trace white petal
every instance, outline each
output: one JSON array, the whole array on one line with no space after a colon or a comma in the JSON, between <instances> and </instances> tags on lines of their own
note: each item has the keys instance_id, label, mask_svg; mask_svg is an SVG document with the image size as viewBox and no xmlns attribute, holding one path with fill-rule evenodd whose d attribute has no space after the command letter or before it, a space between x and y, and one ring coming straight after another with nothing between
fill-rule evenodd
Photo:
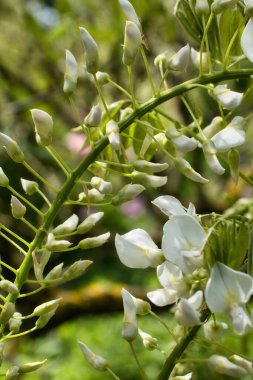
<instances>
[{"instance_id":1,"label":"white petal","mask_svg":"<svg viewBox=\"0 0 253 380\"><path fill-rule=\"evenodd\" d=\"M243 376L247 374L247 371L243 368L235 364L230 361L225 357L218 355L212 355L209 359L209 364L213 370L219 373L227 375L234 377L239 377Z\"/></svg>"},{"instance_id":2,"label":"white petal","mask_svg":"<svg viewBox=\"0 0 253 380\"><path fill-rule=\"evenodd\" d=\"M201 322L199 316L199 312L194 309L186 299L182 298L178 304L177 309L175 313L175 317L178 323L183 326L188 327L197 325L201 324Z\"/></svg>"},{"instance_id":3,"label":"white petal","mask_svg":"<svg viewBox=\"0 0 253 380\"><path fill-rule=\"evenodd\" d=\"M245 132L243 129L245 122L242 117L235 117L229 124L229 125L219 132L212 137L211 140L214 144L217 151L225 151L233 147L235 147L241 145L245 143Z\"/></svg>"},{"instance_id":4,"label":"white petal","mask_svg":"<svg viewBox=\"0 0 253 380\"><path fill-rule=\"evenodd\" d=\"M251 327L252 327L252 323L244 308L240 306L234 306L231 310L230 312L230 316L232 320L232 322L236 332L239 334L243 334L248 326Z\"/></svg>"},{"instance_id":5,"label":"white petal","mask_svg":"<svg viewBox=\"0 0 253 380\"><path fill-rule=\"evenodd\" d=\"M172 196L161 196L157 198L152 202L152 203L159 208L165 214L169 216L176 215L182 215L186 214L186 210L185 212L184 208L179 200Z\"/></svg>"},{"instance_id":6,"label":"white petal","mask_svg":"<svg viewBox=\"0 0 253 380\"><path fill-rule=\"evenodd\" d=\"M198 141L193 138L188 137L183 135L181 135L172 139L173 144L175 145L177 149L183 152L187 152L192 151L197 148L198 144L199 144Z\"/></svg>"},{"instance_id":7,"label":"white petal","mask_svg":"<svg viewBox=\"0 0 253 380\"><path fill-rule=\"evenodd\" d=\"M241 41L241 45L243 52L248 59L252 62L253 62L253 22L253 18L250 18L242 34Z\"/></svg>"},{"instance_id":8,"label":"white petal","mask_svg":"<svg viewBox=\"0 0 253 380\"><path fill-rule=\"evenodd\" d=\"M191 49L188 43L187 45L181 48L177 53L172 56L168 63L168 67L173 70L185 70L188 65L190 58L190 53Z\"/></svg>"},{"instance_id":9,"label":"white petal","mask_svg":"<svg viewBox=\"0 0 253 380\"><path fill-rule=\"evenodd\" d=\"M151 302L157 306L162 307L176 302L177 298L177 294L175 290L164 288L162 289L160 289L153 291L147 293L147 296Z\"/></svg>"},{"instance_id":10,"label":"white petal","mask_svg":"<svg viewBox=\"0 0 253 380\"><path fill-rule=\"evenodd\" d=\"M158 266L157 269L157 276L159 281L161 285L167 288L174 289L176 290L179 282L183 277L183 275L179 267L167 261L165 261L165 262Z\"/></svg>"},{"instance_id":11,"label":"white petal","mask_svg":"<svg viewBox=\"0 0 253 380\"><path fill-rule=\"evenodd\" d=\"M199 290L188 299L189 304L195 309L199 309L203 301L203 292L200 290Z\"/></svg>"},{"instance_id":12,"label":"white petal","mask_svg":"<svg viewBox=\"0 0 253 380\"><path fill-rule=\"evenodd\" d=\"M236 92L231 90L227 88L227 85L219 85L214 88L214 93L215 95L218 99L223 107L229 110L231 110L237 107L241 102L243 98L243 93Z\"/></svg>"}]
</instances>

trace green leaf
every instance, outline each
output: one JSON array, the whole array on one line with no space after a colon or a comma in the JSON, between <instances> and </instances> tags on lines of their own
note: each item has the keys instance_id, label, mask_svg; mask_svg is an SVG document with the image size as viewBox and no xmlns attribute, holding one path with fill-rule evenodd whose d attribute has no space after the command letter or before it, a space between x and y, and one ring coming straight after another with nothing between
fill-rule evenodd
<instances>
[{"instance_id":1,"label":"green leaf","mask_svg":"<svg viewBox=\"0 0 253 380\"><path fill-rule=\"evenodd\" d=\"M228 47L233 37L235 32L239 29L236 37L230 52L231 56L240 56L242 53L240 41L243 28L243 17L241 13L236 9L228 9L221 14L220 19L219 25L220 35L221 44L223 53L225 54Z\"/></svg>"}]
</instances>

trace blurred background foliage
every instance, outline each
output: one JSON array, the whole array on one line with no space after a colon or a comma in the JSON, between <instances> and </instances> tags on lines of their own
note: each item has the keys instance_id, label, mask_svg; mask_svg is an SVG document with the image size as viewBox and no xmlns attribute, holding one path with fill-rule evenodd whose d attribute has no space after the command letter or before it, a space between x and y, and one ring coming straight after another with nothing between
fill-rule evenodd
<instances>
[{"instance_id":1,"label":"blurred background foliage","mask_svg":"<svg viewBox=\"0 0 253 380\"><path fill-rule=\"evenodd\" d=\"M98 96L93 84L84 69L84 54L78 27L83 26L87 28L98 43L101 59L101 70L109 73L114 81L128 87L126 69L121 63L123 35L125 21L117 0L0 0L0 130L18 141L35 170L55 184L61 184L62 178L47 152L35 144L33 126L29 109L40 108L50 113L55 121L54 146L72 168L82 158L82 140L70 130L79 125L76 115L62 89L65 66L65 49L69 49L75 56L79 64L79 82L74 97L75 105L83 120ZM120 287L127 286L137 296L144 296L147 288L158 285L153 271L129 270L121 265L116 255L113 243L115 232L124 233L136 227L145 228L159 245L165 217L149 203L158 194L153 190L149 190L135 201L116 208L111 206L104 207L105 217L93 233L97 235L109 229L112 233L111 243L102 248L85 253L85 258L93 260L94 264L86 275L59 289L52 289L41 295L41 303L51 297L63 296L61 309L49 325L50 330L44 336L28 338L21 345L17 342L9 348L10 361L38 360L49 356L49 364L38 372L22 377L33 380L48 379L93 380L101 378L96 372L87 368L76 345L78 339L83 340L100 353L115 360L116 371L125 380L138 379L134 363L127 363L128 371L122 370L126 365L128 346L119 340L121 315L111 313L121 309ZM174 0L131 0L142 21L143 30L149 48L147 52L155 82L159 82L159 75L153 64L154 56L166 50L175 51L187 42L198 49L198 44L189 37L173 15ZM171 169L167 184L159 193L177 196L186 207L190 200L195 204L199 212L217 211L221 212L241 196L251 196L251 190L240 181L237 187L229 180L213 178L205 188L193 183ZM188 100L197 103L202 113L206 125L218 112L217 107L205 91L192 91ZM23 166L17 168L2 149L0 155L1 164L14 187L20 189L19 177L31 179ZM133 67L136 80L136 94L139 99L147 100L151 95L143 62L140 58ZM10 216L10 193L1 187L0 207L1 211L0 222L18 231L20 226L13 225L14 221ZM164 106L175 117L187 124L192 121L180 100L174 100ZM152 379L164 358L158 351L153 357L144 352L142 358ZM158 326L148 318L142 327L161 339L164 349L170 345L168 338ZM203 157L195 152L188 155L195 169L211 177L203 161ZM77 252L74 259L69 255L62 257L55 255L47 270L62 261L67 264L83 256L83 252ZM4 260L7 256L18 265L19 259L8 244L1 242L1 255ZM108 103L118 100L122 95L109 84L103 88ZM68 215L76 211L82 219L88 210L74 208L70 210L64 209L58 221L64 221ZM185 74L173 74L169 80L172 85L182 81ZM20 304L21 309L30 308L38 304L38 295L28 305ZM243 106L243 112L249 108L253 97L249 96ZM245 84L242 80L236 87L243 92ZM29 236L30 231L23 227L22 234ZM244 148L244 155L248 156L250 145ZM252 168L245 163L244 171L250 172ZM214 378L221 379L226 377L220 376ZM34 201L40 207L39 200ZM20 348L23 354L17 354ZM167 311L164 318L169 318ZM108 375L102 375L105 380Z\"/></svg>"}]
</instances>

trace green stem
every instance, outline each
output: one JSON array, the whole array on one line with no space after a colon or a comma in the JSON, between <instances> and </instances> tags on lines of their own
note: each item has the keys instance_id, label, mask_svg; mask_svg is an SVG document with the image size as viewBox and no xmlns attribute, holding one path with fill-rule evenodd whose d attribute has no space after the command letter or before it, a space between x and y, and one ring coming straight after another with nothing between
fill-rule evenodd
<instances>
[{"instance_id":1,"label":"green stem","mask_svg":"<svg viewBox=\"0 0 253 380\"><path fill-rule=\"evenodd\" d=\"M63 204L64 204L76 182L92 163L97 160L102 151L108 146L109 142L107 137L103 137L95 146L93 150L85 157L73 171L71 176L68 177L62 188L58 191L55 199L52 204L52 206L45 214L41 228L37 232L31 244L26 256L17 271L17 275L15 281L15 283L20 290L22 286L27 279L30 270L33 264L32 256L32 252L36 249L40 248L47 233L54 220ZM243 69L232 71L213 73L192 79L182 84L180 84L162 93L159 98L151 99L137 109L125 119L119 123L120 132L122 132L128 128L133 122L153 110L161 104L192 89L200 84L216 83L227 80L245 78L250 77L253 73L253 69ZM8 297L8 301L15 301L17 295L11 293Z\"/></svg>"},{"instance_id":2,"label":"green stem","mask_svg":"<svg viewBox=\"0 0 253 380\"><path fill-rule=\"evenodd\" d=\"M177 340L176 336L174 334L167 325L157 314L150 310L149 313L151 315L160 322L174 339Z\"/></svg>"},{"instance_id":3,"label":"green stem","mask_svg":"<svg viewBox=\"0 0 253 380\"><path fill-rule=\"evenodd\" d=\"M230 54L230 52L237 37L240 31L242 26L244 25L245 21L247 18L245 17L239 26L234 33L230 41L225 54L224 61L224 70L228 69L227 68Z\"/></svg>"},{"instance_id":4,"label":"green stem","mask_svg":"<svg viewBox=\"0 0 253 380\"><path fill-rule=\"evenodd\" d=\"M26 255L26 251L11 239L1 231L0 232L0 236L1 236L10 243L22 253L25 255Z\"/></svg>"},{"instance_id":5,"label":"green stem","mask_svg":"<svg viewBox=\"0 0 253 380\"><path fill-rule=\"evenodd\" d=\"M181 357L188 346L193 340L199 330L201 326L202 325L198 325L193 327L189 329L188 333L178 342L165 362L165 363L159 375L158 376L157 380L168 380L169 377L176 364ZM204 321L209 317L210 313L209 309L205 309L202 313L201 320Z\"/></svg>"},{"instance_id":6,"label":"green stem","mask_svg":"<svg viewBox=\"0 0 253 380\"><path fill-rule=\"evenodd\" d=\"M49 207L51 207L51 203L44 193L39 189L37 189L37 193L42 197Z\"/></svg>"},{"instance_id":7,"label":"green stem","mask_svg":"<svg viewBox=\"0 0 253 380\"><path fill-rule=\"evenodd\" d=\"M119 380L121 379L108 367L107 370L112 376L114 379Z\"/></svg>"},{"instance_id":8,"label":"green stem","mask_svg":"<svg viewBox=\"0 0 253 380\"><path fill-rule=\"evenodd\" d=\"M29 171L37 178L49 188L54 192L56 193L59 191L46 180L37 172L26 162L24 161L22 164L25 166L28 171Z\"/></svg>"},{"instance_id":9,"label":"green stem","mask_svg":"<svg viewBox=\"0 0 253 380\"><path fill-rule=\"evenodd\" d=\"M37 229L37 228L32 225L28 220L23 217L24 218L19 219L24 223L31 229L32 229L36 234L38 230Z\"/></svg>"},{"instance_id":10,"label":"green stem","mask_svg":"<svg viewBox=\"0 0 253 380\"><path fill-rule=\"evenodd\" d=\"M55 150L52 146L47 146L46 148L49 153L51 156L59 166L67 177L68 176L71 174L71 170L68 166L60 156Z\"/></svg>"},{"instance_id":11,"label":"green stem","mask_svg":"<svg viewBox=\"0 0 253 380\"><path fill-rule=\"evenodd\" d=\"M110 113L108 108L103 94L99 83L97 79L96 74L93 75L96 87L99 95L104 107L106 113L109 120L111 119Z\"/></svg>"},{"instance_id":12,"label":"green stem","mask_svg":"<svg viewBox=\"0 0 253 380\"><path fill-rule=\"evenodd\" d=\"M131 66L127 66L129 79L129 83L130 91L132 99L133 107L135 109L137 109L137 104L134 92L133 77L132 68Z\"/></svg>"},{"instance_id":13,"label":"green stem","mask_svg":"<svg viewBox=\"0 0 253 380\"><path fill-rule=\"evenodd\" d=\"M124 93L127 97L131 99L132 98L130 93L121 86L117 84L117 83L110 79L109 78L109 83L110 83L120 91Z\"/></svg>"},{"instance_id":14,"label":"green stem","mask_svg":"<svg viewBox=\"0 0 253 380\"><path fill-rule=\"evenodd\" d=\"M206 41L207 35L207 33L211 25L214 15L215 14L211 13L208 20L206 25L204 31L200 47L200 76L204 75L203 74L203 53L204 45Z\"/></svg>"},{"instance_id":15,"label":"green stem","mask_svg":"<svg viewBox=\"0 0 253 380\"><path fill-rule=\"evenodd\" d=\"M132 342L129 342L130 347L135 360L140 371L141 375L143 379L144 380L148 380L148 378L141 365L138 358L134 348Z\"/></svg>"},{"instance_id":16,"label":"green stem","mask_svg":"<svg viewBox=\"0 0 253 380\"><path fill-rule=\"evenodd\" d=\"M2 224L0 224L0 229L3 229L8 233L13 236L18 240L28 247L31 245L25 240L11 230Z\"/></svg>"},{"instance_id":17,"label":"green stem","mask_svg":"<svg viewBox=\"0 0 253 380\"><path fill-rule=\"evenodd\" d=\"M154 97L156 96L156 92L151 73L148 61L143 45L142 44L140 50L144 62L148 77L152 91L152 93Z\"/></svg>"},{"instance_id":18,"label":"green stem","mask_svg":"<svg viewBox=\"0 0 253 380\"><path fill-rule=\"evenodd\" d=\"M4 266L5 267L11 271L16 274L17 270L16 272L16 269L13 268L1 260L0 261L0 265Z\"/></svg>"}]
</instances>

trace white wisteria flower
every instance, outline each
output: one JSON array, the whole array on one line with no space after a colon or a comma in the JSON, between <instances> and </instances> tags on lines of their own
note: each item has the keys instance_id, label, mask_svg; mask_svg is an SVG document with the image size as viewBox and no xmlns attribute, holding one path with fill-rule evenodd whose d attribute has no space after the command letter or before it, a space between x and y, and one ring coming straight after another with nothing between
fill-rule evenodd
<instances>
[{"instance_id":1,"label":"white wisteria flower","mask_svg":"<svg viewBox=\"0 0 253 380\"><path fill-rule=\"evenodd\" d=\"M183 47L176 53L171 57L167 63L167 67L172 70L181 71L185 70L187 67L189 63L191 55L191 48L188 44Z\"/></svg>"},{"instance_id":2,"label":"white wisteria flower","mask_svg":"<svg viewBox=\"0 0 253 380\"><path fill-rule=\"evenodd\" d=\"M122 338L128 341L132 341L137 337L138 333L138 328L136 320L136 306L133 299L132 295L125 289L123 287L122 292L122 296L124 311L124 316L122 330Z\"/></svg>"},{"instance_id":3,"label":"white wisteria flower","mask_svg":"<svg viewBox=\"0 0 253 380\"><path fill-rule=\"evenodd\" d=\"M225 330L229 329L228 328L228 326L226 323L217 321L218 320L213 320L206 322L204 325L204 334L207 339L214 340L219 340L224 334Z\"/></svg>"},{"instance_id":4,"label":"white wisteria flower","mask_svg":"<svg viewBox=\"0 0 253 380\"><path fill-rule=\"evenodd\" d=\"M231 148L239 146L245 143L246 138L244 129L245 125L245 121L242 117L238 116L237 116L232 119L232 120L226 127L214 135L211 139L215 146L216 151L219 152L225 151L231 149Z\"/></svg>"},{"instance_id":5,"label":"white wisteria flower","mask_svg":"<svg viewBox=\"0 0 253 380\"><path fill-rule=\"evenodd\" d=\"M253 292L253 278L247 274L234 270L221 263L217 262L213 267L206 287L205 294L206 302L212 313L216 313L227 312L231 319L236 332L239 334L243 334L247 327L252 327L252 323L245 309L245 305L248 301Z\"/></svg>"},{"instance_id":6,"label":"white wisteria flower","mask_svg":"<svg viewBox=\"0 0 253 380\"><path fill-rule=\"evenodd\" d=\"M160 196L156 198L152 202L153 204L159 208L164 214L169 216L170 218L174 215L183 215L190 214L188 215L196 216L196 212L195 207L192 203L189 203L189 205L187 209L184 207L178 199L172 196L168 195L164 196Z\"/></svg>"},{"instance_id":7,"label":"white wisteria flower","mask_svg":"<svg viewBox=\"0 0 253 380\"><path fill-rule=\"evenodd\" d=\"M155 267L159 265L163 260L163 256L162 252L153 241L152 239L146 231L142 229L135 229L123 235L117 234L115 238L115 244L117 253L121 262L128 267L133 268L140 268Z\"/></svg>"},{"instance_id":8,"label":"white wisteria flower","mask_svg":"<svg viewBox=\"0 0 253 380\"><path fill-rule=\"evenodd\" d=\"M189 273L202 265L203 258L202 251L206 241L207 235L204 229L194 217L186 214L187 215L176 215L164 225L164 232L162 242L162 250L166 259L176 265L185 273Z\"/></svg>"},{"instance_id":9,"label":"white wisteria flower","mask_svg":"<svg viewBox=\"0 0 253 380\"><path fill-rule=\"evenodd\" d=\"M234 377L239 377L243 376L247 374L247 371L243 368L235 364L230 361L225 357L220 355L212 355L209 359L209 364L212 369L218 373L223 374Z\"/></svg>"},{"instance_id":10,"label":"white wisteria flower","mask_svg":"<svg viewBox=\"0 0 253 380\"><path fill-rule=\"evenodd\" d=\"M242 34L241 41L241 45L243 52L248 59L252 62L253 62L253 46L252 42L253 28L253 17L251 17L248 22ZM244 0L245 4L247 5L247 4L246 0Z\"/></svg>"},{"instance_id":11,"label":"white wisteria flower","mask_svg":"<svg viewBox=\"0 0 253 380\"><path fill-rule=\"evenodd\" d=\"M231 110L239 106L243 98L243 93L236 92L231 90L226 86L228 85L219 85L214 88L214 94L221 104L223 108L230 110Z\"/></svg>"},{"instance_id":12,"label":"white wisteria flower","mask_svg":"<svg viewBox=\"0 0 253 380\"><path fill-rule=\"evenodd\" d=\"M183 298L181 298L177 306L177 309L175 313L175 317L177 322L181 325L187 327L189 327L202 324L201 320L200 319L200 312L198 311L202 304L203 300L203 292L200 290L187 299Z\"/></svg>"}]
</instances>

